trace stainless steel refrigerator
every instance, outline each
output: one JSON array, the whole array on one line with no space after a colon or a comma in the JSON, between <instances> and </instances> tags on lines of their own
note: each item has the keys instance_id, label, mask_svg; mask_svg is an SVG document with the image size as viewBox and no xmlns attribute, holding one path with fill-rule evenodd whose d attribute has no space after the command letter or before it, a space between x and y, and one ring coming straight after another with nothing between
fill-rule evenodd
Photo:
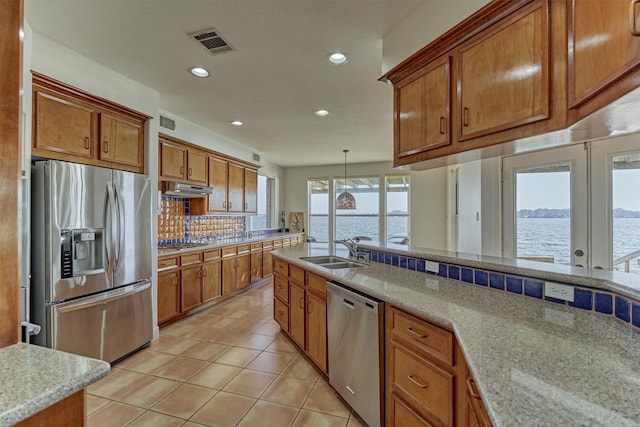
<instances>
[{"instance_id":1,"label":"stainless steel refrigerator","mask_svg":"<svg viewBox=\"0 0 640 427\"><path fill-rule=\"evenodd\" d=\"M31 238L31 275L30 308L31 322L43 326L40 334L31 338L33 343L64 351L112 362L128 354L149 342L152 338L151 255L151 209L149 176L97 167L51 160L35 162L32 169Z\"/></svg>"}]
</instances>

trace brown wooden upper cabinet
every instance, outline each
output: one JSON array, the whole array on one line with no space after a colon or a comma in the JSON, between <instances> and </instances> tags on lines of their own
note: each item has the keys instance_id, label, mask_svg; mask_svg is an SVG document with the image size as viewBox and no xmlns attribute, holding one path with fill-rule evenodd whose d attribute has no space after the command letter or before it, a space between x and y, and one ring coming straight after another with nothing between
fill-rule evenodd
<instances>
[{"instance_id":1,"label":"brown wooden upper cabinet","mask_svg":"<svg viewBox=\"0 0 640 427\"><path fill-rule=\"evenodd\" d=\"M423 69L399 83L396 87L396 104L395 113L396 117L395 146L395 152L398 157L410 156L431 149L450 144L451 68L449 55L434 62Z\"/></svg>"},{"instance_id":2,"label":"brown wooden upper cabinet","mask_svg":"<svg viewBox=\"0 0 640 427\"><path fill-rule=\"evenodd\" d=\"M144 125L149 117L124 107L94 96L40 74L33 72L33 141L32 154L36 156L93 165L144 173Z\"/></svg>"},{"instance_id":3,"label":"brown wooden upper cabinet","mask_svg":"<svg viewBox=\"0 0 640 427\"><path fill-rule=\"evenodd\" d=\"M228 192L227 196L228 200L227 205L227 212L233 212L240 213L244 212L244 199L243 195L244 191L244 167L233 163L229 163L228 168Z\"/></svg>"},{"instance_id":4,"label":"brown wooden upper cabinet","mask_svg":"<svg viewBox=\"0 0 640 427\"><path fill-rule=\"evenodd\" d=\"M609 88L616 90L611 86L624 78L626 73L638 67L640 60L640 2L629 0L601 1L575 0L570 3L568 24L569 60L568 72L569 76L569 108L575 108ZM615 94L615 98L635 86L628 86L620 92Z\"/></svg>"},{"instance_id":5,"label":"brown wooden upper cabinet","mask_svg":"<svg viewBox=\"0 0 640 427\"><path fill-rule=\"evenodd\" d=\"M226 160L214 157L209 157L209 185L213 190L213 194L208 196L208 211L213 212L227 212L227 197L228 175L228 163Z\"/></svg>"},{"instance_id":6,"label":"brown wooden upper cabinet","mask_svg":"<svg viewBox=\"0 0 640 427\"><path fill-rule=\"evenodd\" d=\"M548 118L549 114L549 52L550 48L548 2L536 2L492 26L464 45L458 50L459 88L459 131L458 140L462 141Z\"/></svg>"},{"instance_id":7,"label":"brown wooden upper cabinet","mask_svg":"<svg viewBox=\"0 0 640 427\"><path fill-rule=\"evenodd\" d=\"M183 145L162 137L160 140L160 178L165 180L186 182L188 183L207 186L208 181L208 157L206 153Z\"/></svg>"},{"instance_id":8,"label":"brown wooden upper cabinet","mask_svg":"<svg viewBox=\"0 0 640 427\"><path fill-rule=\"evenodd\" d=\"M245 168L244 171L244 213L257 213L257 177L258 175L256 170Z\"/></svg>"}]
</instances>

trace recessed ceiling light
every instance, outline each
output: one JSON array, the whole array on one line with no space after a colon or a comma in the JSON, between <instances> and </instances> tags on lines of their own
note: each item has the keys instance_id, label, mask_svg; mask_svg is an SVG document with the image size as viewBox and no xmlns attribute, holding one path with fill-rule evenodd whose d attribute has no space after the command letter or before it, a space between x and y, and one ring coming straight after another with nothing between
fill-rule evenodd
<instances>
[{"instance_id":1,"label":"recessed ceiling light","mask_svg":"<svg viewBox=\"0 0 640 427\"><path fill-rule=\"evenodd\" d=\"M328 56L328 59L332 64L337 65L345 64L348 60L346 56L342 53L336 52L337 53L333 53Z\"/></svg>"},{"instance_id":2,"label":"recessed ceiling light","mask_svg":"<svg viewBox=\"0 0 640 427\"><path fill-rule=\"evenodd\" d=\"M315 111L315 115L321 117L327 116L330 113L326 110L322 109Z\"/></svg>"},{"instance_id":3,"label":"recessed ceiling light","mask_svg":"<svg viewBox=\"0 0 640 427\"><path fill-rule=\"evenodd\" d=\"M192 74L197 77L204 78L209 77L210 75L209 71L204 68L200 67L194 67L190 68L191 75Z\"/></svg>"},{"instance_id":4,"label":"recessed ceiling light","mask_svg":"<svg viewBox=\"0 0 640 427\"><path fill-rule=\"evenodd\" d=\"M235 126L242 126L244 123L242 121L234 120L229 123Z\"/></svg>"}]
</instances>

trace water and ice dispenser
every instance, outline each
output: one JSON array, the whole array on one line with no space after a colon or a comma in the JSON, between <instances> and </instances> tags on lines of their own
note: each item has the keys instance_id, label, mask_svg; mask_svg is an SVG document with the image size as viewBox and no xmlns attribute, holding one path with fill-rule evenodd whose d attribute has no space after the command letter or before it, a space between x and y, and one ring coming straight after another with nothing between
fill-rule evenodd
<instances>
[{"instance_id":1,"label":"water and ice dispenser","mask_svg":"<svg viewBox=\"0 0 640 427\"><path fill-rule=\"evenodd\" d=\"M103 229L73 229L61 231L61 272L62 278L67 278L90 275L104 272L103 239Z\"/></svg>"}]
</instances>

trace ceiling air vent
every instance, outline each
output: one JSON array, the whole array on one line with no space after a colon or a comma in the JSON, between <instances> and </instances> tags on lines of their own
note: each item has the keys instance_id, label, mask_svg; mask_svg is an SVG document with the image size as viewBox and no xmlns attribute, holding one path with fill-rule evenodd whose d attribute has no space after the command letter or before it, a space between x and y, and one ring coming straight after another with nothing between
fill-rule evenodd
<instances>
[{"instance_id":1,"label":"ceiling air vent","mask_svg":"<svg viewBox=\"0 0 640 427\"><path fill-rule=\"evenodd\" d=\"M220 54L234 50L220 35L215 28L208 29L189 34L195 41L213 55Z\"/></svg>"},{"instance_id":2,"label":"ceiling air vent","mask_svg":"<svg viewBox=\"0 0 640 427\"><path fill-rule=\"evenodd\" d=\"M164 116L160 115L160 123L159 123L161 128L169 130L173 132L175 132L176 126L176 122L173 120Z\"/></svg>"}]
</instances>

